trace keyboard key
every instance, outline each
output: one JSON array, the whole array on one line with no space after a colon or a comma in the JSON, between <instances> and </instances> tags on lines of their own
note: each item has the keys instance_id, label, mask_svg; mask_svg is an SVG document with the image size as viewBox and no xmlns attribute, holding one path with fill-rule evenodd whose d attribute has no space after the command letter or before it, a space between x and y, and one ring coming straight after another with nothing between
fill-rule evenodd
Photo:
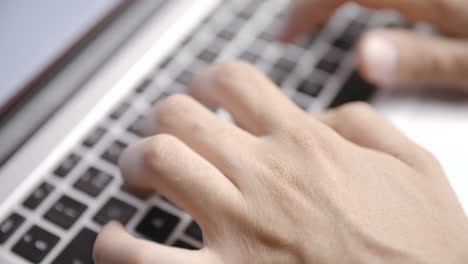
<instances>
[{"instance_id":1,"label":"keyboard key","mask_svg":"<svg viewBox=\"0 0 468 264\"><path fill-rule=\"evenodd\" d=\"M116 198L112 198L106 202L106 203L101 209L94 217L93 220L99 224L104 225L110 221L114 220L118 221L124 225L133 217L137 210L135 207L128 204Z\"/></svg>"},{"instance_id":2,"label":"keyboard key","mask_svg":"<svg viewBox=\"0 0 468 264\"><path fill-rule=\"evenodd\" d=\"M57 176L62 178L69 174L72 169L78 164L81 159L81 158L79 155L72 153L61 163L59 167L55 169L54 174Z\"/></svg>"},{"instance_id":3,"label":"keyboard key","mask_svg":"<svg viewBox=\"0 0 468 264\"><path fill-rule=\"evenodd\" d=\"M142 93L149 87L152 82L152 79L146 79L144 80L139 84L135 90L136 93Z\"/></svg>"},{"instance_id":4,"label":"keyboard key","mask_svg":"<svg viewBox=\"0 0 468 264\"><path fill-rule=\"evenodd\" d=\"M195 250L198 248L188 243L181 240L178 240L176 241L172 244L172 246L185 249L191 250Z\"/></svg>"},{"instance_id":5,"label":"keyboard key","mask_svg":"<svg viewBox=\"0 0 468 264\"><path fill-rule=\"evenodd\" d=\"M217 58L218 54L213 51L206 49L205 49L197 56L200 60L207 63L211 63Z\"/></svg>"},{"instance_id":6,"label":"keyboard key","mask_svg":"<svg viewBox=\"0 0 468 264\"><path fill-rule=\"evenodd\" d=\"M102 155L101 157L105 160L115 165L117 165L119 157L123 151L127 146L127 144L119 140L115 140L111 145Z\"/></svg>"},{"instance_id":7,"label":"keyboard key","mask_svg":"<svg viewBox=\"0 0 468 264\"><path fill-rule=\"evenodd\" d=\"M93 197L97 197L109 184L112 181L113 177L106 173L101 171L94 167L91 167L74 183L73 187Z\"/></svg>"},{"instance_id":8,"label":"keyboard key","mask_svg":"<svg viewBox=\"0 0 468 264\"><path fill-rule=\"evenodd\" d=\"M132 132L134 134L139 137L143 137L145 136L144 132L145 124L145 119L144 117L140 115L128 128L128 131Z\"/></svg>"},{"instance_id":9,"label":"keyboard key","mask_svg":"<svg viewBox=\"0 0 468 264\"><path fill-rule=\"evenodd\" d=\"M245 21L241 19L235 19L229 23L225 28L218 33L218 38L226 41L230 41L234 39L244 25L244 23Z\"/></svg>"},{"instance_id":10,"label":"keyboard key","mask_svg":"<svg viewBox=\"0 0 468 264\"><path fill-rule=\"evenodd\" d=\"M59 237L37 226L33 226L29 231L24 234L18 242L13 246L12 251L22 257L28 260L33 263L40 263L59 241Z\"/></svg>"},{"instance_id":11,"label":"keyboard key","mask_svg":"<svg viewBox=\"0 0 468 264\"><path fill-rule=\"evenodd\" d=\"M221 39L223 39L227 41L229 41L235 38L236 34L237 33L230 31L232 30L224 29L222 30L218 33L218 37Z\"/></svg>"},{"instance_id":12,"label":"keyboard key","mask_svg":"<svg viewBox=\"0 0 468 264\"><path fill-rule=\"evenodd\" d=\"M323 89L323 85L322 83L309 80L305 80L301 82L298 87L297 90L302 93L312 97L317 97L322 90Z\"/></svg>"},{"instance_id":13,"label":"keyboard key","mask_svg":"<svg viewBox=\"0 0 468 264\"><path fill-rule=\"evenodd\" d=\"M296 66L296 62L290 60L286 58L280 58L274 65L274 67L282 70L288 73L292 72Z\"/></svg>"},{"instance_id":14,"label":"keyboard key","mask_svg":"<svg viewBox=\"0 0 468 264\"><path fill-rule=\"evenodd\" d=\"M259 38L265 41L270 42L274 41L276 39L276 35L271 30L267 29L267 30L261 32L259 36Z\"/></svg>"},{"instance_id":15,"label":"keyboard key","mask_svg":"<svg viewBox=\"0 0 468 264\"><path fill-rule=\"evenodd\" d=\"M7 241L16 230L24 223L25 219L25 218L17 213L12 213L9 217L4 220L0 225L0 244L2 244Z\"/></svg>"},{"instance_id":16,"label":"keyboard key","mask_svg":"<svg viewBox=\"0 0 468 264\"><path fill-rule=\"evenodd\" d=\"M195 239L201 242L203 239L202 231L199 225L194 221L192 221L192 222L187 228L185 231L186 234Z\"/></svg>"},{"instance_id":17,"label":"keyboard key","mask_svg":"<svg viewBox=\"0 0 468 264\"><path fill-rule=\"evenodd\" d=\"M341 105L347 103L355 101L367 101L373 96L377 89L375 86L362 79L358 73L354 71L350 77L344 84L342 88L333 101L330 103L329 107L333 108Z\"/></svg>"},{"instance_id":18,"label":"keyboard key","mask_svg":"<svg viewBox=\"0 0 468 264\"><path fill-rule=\"evenodd\" d=\"M105 129L101 127L98 127L92 131L86 138L83 142L82 144L87 147L92 147L96 145L103 137L106 133L106 131Z\"/></svg>"},{"instance_id":19,"label":"keyboard key","mask_svg":"<svg viewBox=\"0 0 468 264\"><path fill-rule=\"evenodd\" d=\"M244 51L240 56L239 54L239 59L244 60L253 64L257 63L259 61L260 57L259 55L255 53L248 50L246 51Z\"/></svg>"},{"instance_id":20,"label":"keyboard key","mask_svg":"<svg viewBox=\"0 0 468 264\"><path fill-rule=\"evenodd\" d=\"M23 202L23 206L29 209L33 210L37 208L42 202L42 201L46 199L49 194L54 190L54 186L52 184L45 182L44 182Z\"/></svg>"},{"instance_id":21,"label":"keyboard key","mask_svg":"<svg viewBox=\"0 0 468 264\"><path fill-rule=\"evenodd\" d=\"M289 73L277 68L272 68L268 73L268 77L276 84L279 86L281 86L288 77L289 75Z\"/></svg>"},{"instance_id":22,"label":"keyboard key","mask_svg":"<svg viewBox=\"0 0 468 264\"><path fill-rule=\"evenodd\" d=\"M339 66L340 66L338 62L333 61L326 57L319 61L316 67L316 68L321 70L330 74L334 74L337 70Z\"/></svg>"},{"instance_id":23,"label":"keyboard key","mask_svg":"<svg viewBox=\"0 0 468 264\"><path fill-rule=\"evenodd\" d=\"M51 264L93 264L93 249L95 241L97 237L97 233L87 228L83 228L67 246L63 250L58 256Z\"/></svg>"},{"instance_id":24,"label":"keyboard key","mask_svg":"<svg viewBox=\"0 0 468 264\"><path fill-rule=\"evenodd\" d=\"M57 225L65 229L70 228L82 214L86 210L87 206L65 195L64 195L45 213L44 218Z\"/></svg>"},{"instance_id":25,"label":"keyboard key","mask_svg":"<svg viewBox=\"0 0 468 264\"><path fill-rule=\"evenodd\" d=\"M142 220L135 229L139 234L143 235L156 242L161 243L165 242L181 220L178 217L171 214L156 207L152 207L146 214Z\"/></svg>"},{"instance_id":26,"label":"keyboard key","mask_svg":"<svg viewBox=\"0 0 468 264\"><path fill-rule=\"evenodd\" d=\"M249 20L256 12L259 6L260 2L261 1L249 1L247 6L243 7L242 9L238 11L237 16L242 19L247 20Z\"/></svg>"},{"instance_id":27,"label":"keyboard key","mask_svg":"<svg viewBox=\"0 0 468 264\"><path fill-rule=\"evenodd\" d=\"M347 51L351 50L354 46L356 42L356 39L347 35L343 35L336 39L332 44L333 46L342 50Z\"/></svg>"},{"instance_id":28,"label":"keyboard key","mask_svg":"<svg viewBox=\"0 0 468 264\"><path fill-rule=\"evenodd\" d=\"M190 80L192 75L192 71L188 69L184 69L176 78L176 81L181 84L183 85L187 85Z\"/></svg>"},{"instance_id":29,"label":"keyboard key","mask_svg":"<svg viewBox=\"0 0 468 264\"><path fill-rule=\"evenodd\" d=\"M127 102L123 102L114 110L110 116L110 118L116 120L121 118L130 107L130 104Z\"/></svg>"}]
</instances>

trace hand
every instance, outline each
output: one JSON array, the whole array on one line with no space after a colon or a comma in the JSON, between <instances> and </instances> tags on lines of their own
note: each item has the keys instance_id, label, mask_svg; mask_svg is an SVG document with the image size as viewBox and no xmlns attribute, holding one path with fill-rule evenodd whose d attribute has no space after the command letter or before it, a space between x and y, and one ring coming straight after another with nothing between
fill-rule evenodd
<instances>
[{"instance_id":1,"label":"hand","mask_svg":"<svg viewBox=\"0 0 468 264\"><path fill-rule=\"evenodd\" d=\"M283 95L279 89L251 66L240 61L209 67L194 76L189 92L204 104L221 106L230 112L241 129L218 117L189 96L175 95L157 104L148 118L148 132L159 133L129 147L121 157L120 164L125 181L133 190L157 191L191 214L201 226L204 236L204 247L200 252L173 248L131 237L120 224L111 223L100 233L95 246L95 259L97 264L150 263L168 264L181 263L205 264L274 263L466 263L468 256L468 233L467 220L440 166L433 156L407 138L387 121L363 103L352 104L318 115L318 119L300 110Z\"/></svg>"},{"instance_id":2,"label":"hand","mask_svg":"<svg viewBox=\"0 0 468 264\"><path fill-rule=\"evenodd\" d=\"M468 34L468 0L357 0L358 3L373 9L392 8L413 20L430 22L437 26L444 32L453 38L423 35L418 33L391 29L379 29L371 31L364 35L357 51L360 71L370 82L383 86L408 85L412 86L431 85L450 85L468 92ZM280 38L285 41L290 41L302 34L325 22L332 13L340 6L349 1L345 0L293 0L289 14L289 18Z\"/></svg>"}]
</instances>

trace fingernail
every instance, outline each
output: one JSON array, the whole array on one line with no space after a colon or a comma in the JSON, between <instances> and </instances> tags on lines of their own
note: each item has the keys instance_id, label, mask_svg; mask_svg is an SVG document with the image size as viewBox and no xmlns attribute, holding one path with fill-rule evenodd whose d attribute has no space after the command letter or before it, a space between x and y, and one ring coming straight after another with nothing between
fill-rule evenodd
<instances>
[{"instance_id":1,"label":"fingernail","mask_svg":"<svg viewBox=\"0 0 468 264\"><path fill-rule=\"evenodd\" d=\"M368 77L372 81L377 84L384 86L394 85L398 80L397 66L398 60L398 51L394 44L389 40L381 36L369 36L363 44L363 61Z\"/></svg>"}]
</instances>

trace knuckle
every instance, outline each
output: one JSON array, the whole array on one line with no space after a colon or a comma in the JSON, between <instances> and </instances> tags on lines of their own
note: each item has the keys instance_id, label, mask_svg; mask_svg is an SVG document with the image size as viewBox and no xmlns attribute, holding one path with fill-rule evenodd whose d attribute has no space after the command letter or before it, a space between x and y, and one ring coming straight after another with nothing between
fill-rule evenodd
<instances>
[{"instance_id":1,"label":"knuckle","mask_svg":"<svg viewBox=\"0 0 468 264\"><path fill-rule=\"evenodd\" d=\"M144 164L148 167L154 171L159 171L161 167L161 164L164 164L166 160L170 159L171 152L172 152L179 146L178 141L175 137L167 134L160 134L149 139L145 142L143 144L142 156Z\"/></svg>"}]
</instances>

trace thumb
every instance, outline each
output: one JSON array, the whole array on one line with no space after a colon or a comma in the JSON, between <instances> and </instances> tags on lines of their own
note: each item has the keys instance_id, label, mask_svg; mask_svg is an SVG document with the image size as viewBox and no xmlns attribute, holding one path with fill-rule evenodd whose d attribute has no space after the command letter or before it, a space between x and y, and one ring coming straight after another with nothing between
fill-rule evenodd
<instances>
[{"instance_id":1,"label":"thumb","mask_svg":"<svg viewBox=\"0 0 468 264\"><path fill-rule=\"evenodd\" d=\"M361 40L358 50L358 62L361 73L370 81L378 85L384 86L405 85L413 85L417 86L426 85L447 85L464 88L468 92L468 42L461 40L452 40L440 37L431 36L399 30L375 30L367 33Z\"/></svg>"}]
</instances>

